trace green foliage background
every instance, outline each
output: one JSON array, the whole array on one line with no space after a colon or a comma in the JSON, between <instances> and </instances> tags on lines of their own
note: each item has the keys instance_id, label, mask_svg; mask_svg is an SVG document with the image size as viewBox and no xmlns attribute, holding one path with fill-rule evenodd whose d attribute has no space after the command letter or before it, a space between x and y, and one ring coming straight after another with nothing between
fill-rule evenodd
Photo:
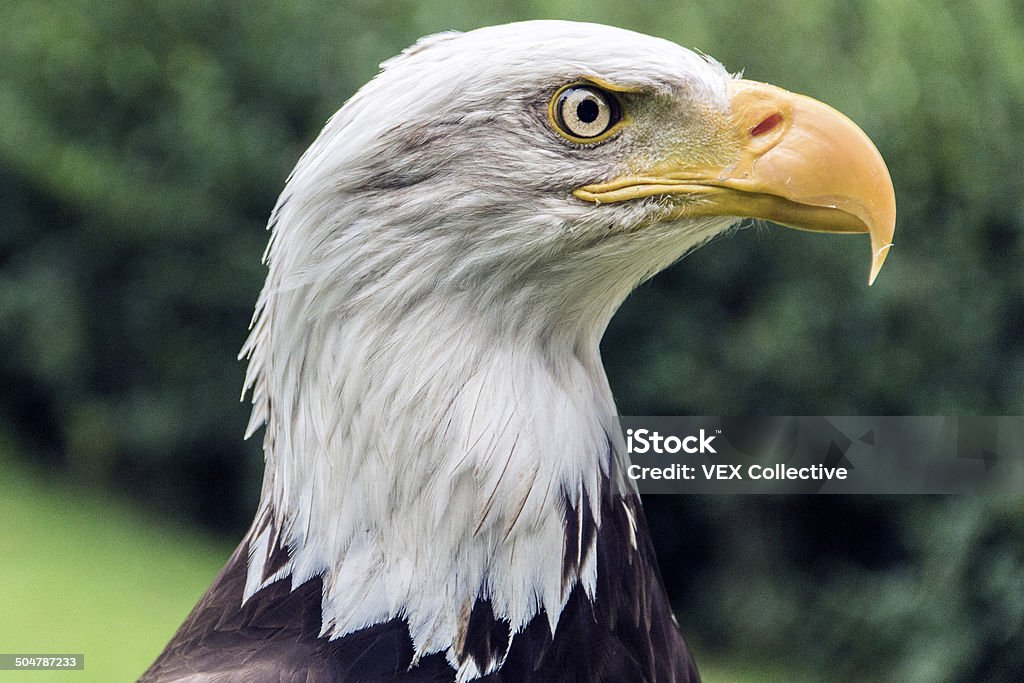
<instances>
[{"instance_id":1,"label":"green foliage background","mask_svg":"<svg viewBox=\"0 0 1024 683\"><path fill-rule=\"evenodd\" d=\"M876 286L866 289L868 243L755 226L709 245L644 287L629 300L604 339L605 360L623 414L1024 414L1024 5L1015 0L950 3L877 0L850 2L528 2L246 2L6 0L0 7L0 438L6 453L48 465L70 481L110 488L166 515L234 535L252 514L261 468L258 443L241 442L247 409L237 401L243 370L235 357L261 283L265 220L289 170L329 114L375 72L376 64L427 33L537 17L591 20L643 31L703 50L746 76L810 94L844 111L870 134L890 164L899 206L896 245ZM1004 681L1024 679L1024 496L1015 498L664 498L647 501L665 571L685 632L703 647L742 653L752 661L789 663L831 680Z\"/></svg>"}]
</instances>

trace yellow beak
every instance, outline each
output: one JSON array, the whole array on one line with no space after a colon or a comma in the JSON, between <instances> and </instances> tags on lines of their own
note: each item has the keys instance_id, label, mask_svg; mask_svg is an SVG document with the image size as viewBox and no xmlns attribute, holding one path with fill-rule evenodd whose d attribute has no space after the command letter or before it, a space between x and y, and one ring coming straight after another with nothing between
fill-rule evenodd
<instances>
[{"instance_id":1,"label":"yellow beak","mask_svg":"<svg viewBox=\"0 0 1024 683\"><path fill-rule=\"evenodd\" d=\"M803 230L843 233L870 233L872 256L869 284L874 282L890 248L895 226L895 198L891 179L882 157L866 134L843 114L814 99L765 84L736 79L728 84L731 105L725 133L729 150L727 164L681 165L667 162L642 173L576 189L577 198L603 204L659 195L683 195L692 200L683 203L679 216L729 216L761 218ZM674 157L722 158L722 154L698 155L670 154Z\"/></svg>"}]
</instances>

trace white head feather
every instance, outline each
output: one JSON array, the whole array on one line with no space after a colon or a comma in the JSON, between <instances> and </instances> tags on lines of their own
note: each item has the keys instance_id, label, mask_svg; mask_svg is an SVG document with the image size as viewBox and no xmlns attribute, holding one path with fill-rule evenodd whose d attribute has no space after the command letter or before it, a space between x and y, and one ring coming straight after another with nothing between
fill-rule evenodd
<instances>
[{"instance_id":1,"label":"white head feather","mask_svg":"<svg viewBox=\"0 0 1024 683\"><path fill-rule=\"evenodd\" d=\"M699 126L702 109L727 109L727 73L716 63L671 43L607 26L541 21L431 36L382 65L382 72L335 114L295 168L272 216L267 279L243 354L250 358L247 379L254 406L249 434L265 424L266 473L261 508L273 516L293 559L276 577L291 575L293 586L323 576L323 633L335 637L397 617L407 619L417 657L443 650L464 680L482 674L458 659L464 619L476 599L486 597L515 634L544 608L553 631L568 593L561 581L564 499L577 503L586 491L596 520L599 479L625 458L612 398L599 357L598 344L611 315L634 287L732 223L730 219L663 222L656 201L596 207L571 196L576 187L622 175L644 142L626 134L593 148L572 145L550 131L546 103L560 86L589 77L665 95L685 125ZM246 599L260 589L265 551L276 540L262 536L253 543ZM596 570L592 552L573 580L594 592Z\"/></svg>"}]
</instances>

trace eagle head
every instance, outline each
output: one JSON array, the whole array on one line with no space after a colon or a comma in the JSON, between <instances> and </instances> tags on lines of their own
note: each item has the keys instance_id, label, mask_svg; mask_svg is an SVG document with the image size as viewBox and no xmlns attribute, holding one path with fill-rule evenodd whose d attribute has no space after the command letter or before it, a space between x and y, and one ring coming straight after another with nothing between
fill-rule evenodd
<instances>
[{"instance_id":1,"label":"eagle head","mask_svg":"<svg viewBox=\"0 0 1024 683\"><path fill-rule=\"evenodd\" d=\"M733 77L717 62L666 41L606 26L553 21L537 21L429 36L393 59L335 115L299 163L275 213L271 268L288 268L292 277L321 277L325 288L348 292L344 281L405 273L410 278L383 298L407 301L430 295L452 301L464 298L479 312L503 310L510 325L539 321L556 326L575 313L589 326L609 316L630 290L698 244L747 216L810 230L871 234L871 280L875 279L890 245L895 219L894 195L884 162L865 134L846 117L820 102L770 86Z\"/></svg>"}]
</instances>

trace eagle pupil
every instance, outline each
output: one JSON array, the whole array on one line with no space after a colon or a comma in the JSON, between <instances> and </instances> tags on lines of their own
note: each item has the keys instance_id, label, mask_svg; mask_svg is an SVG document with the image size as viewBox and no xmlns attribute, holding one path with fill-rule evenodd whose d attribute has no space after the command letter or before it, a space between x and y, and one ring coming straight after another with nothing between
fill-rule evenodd
<instances>
[{"instance_id":1,"label":"eagle pupil","mask_svg":"<svg viewBox=\"0 0 1024 683\"><path fill-rule=\"evenodd\" d=\"M593 99L585 99L578 104L576 112L577 118L584 123L592 123L598 118L599 112L599 106Z\"/></svg>"}]
</instances>

